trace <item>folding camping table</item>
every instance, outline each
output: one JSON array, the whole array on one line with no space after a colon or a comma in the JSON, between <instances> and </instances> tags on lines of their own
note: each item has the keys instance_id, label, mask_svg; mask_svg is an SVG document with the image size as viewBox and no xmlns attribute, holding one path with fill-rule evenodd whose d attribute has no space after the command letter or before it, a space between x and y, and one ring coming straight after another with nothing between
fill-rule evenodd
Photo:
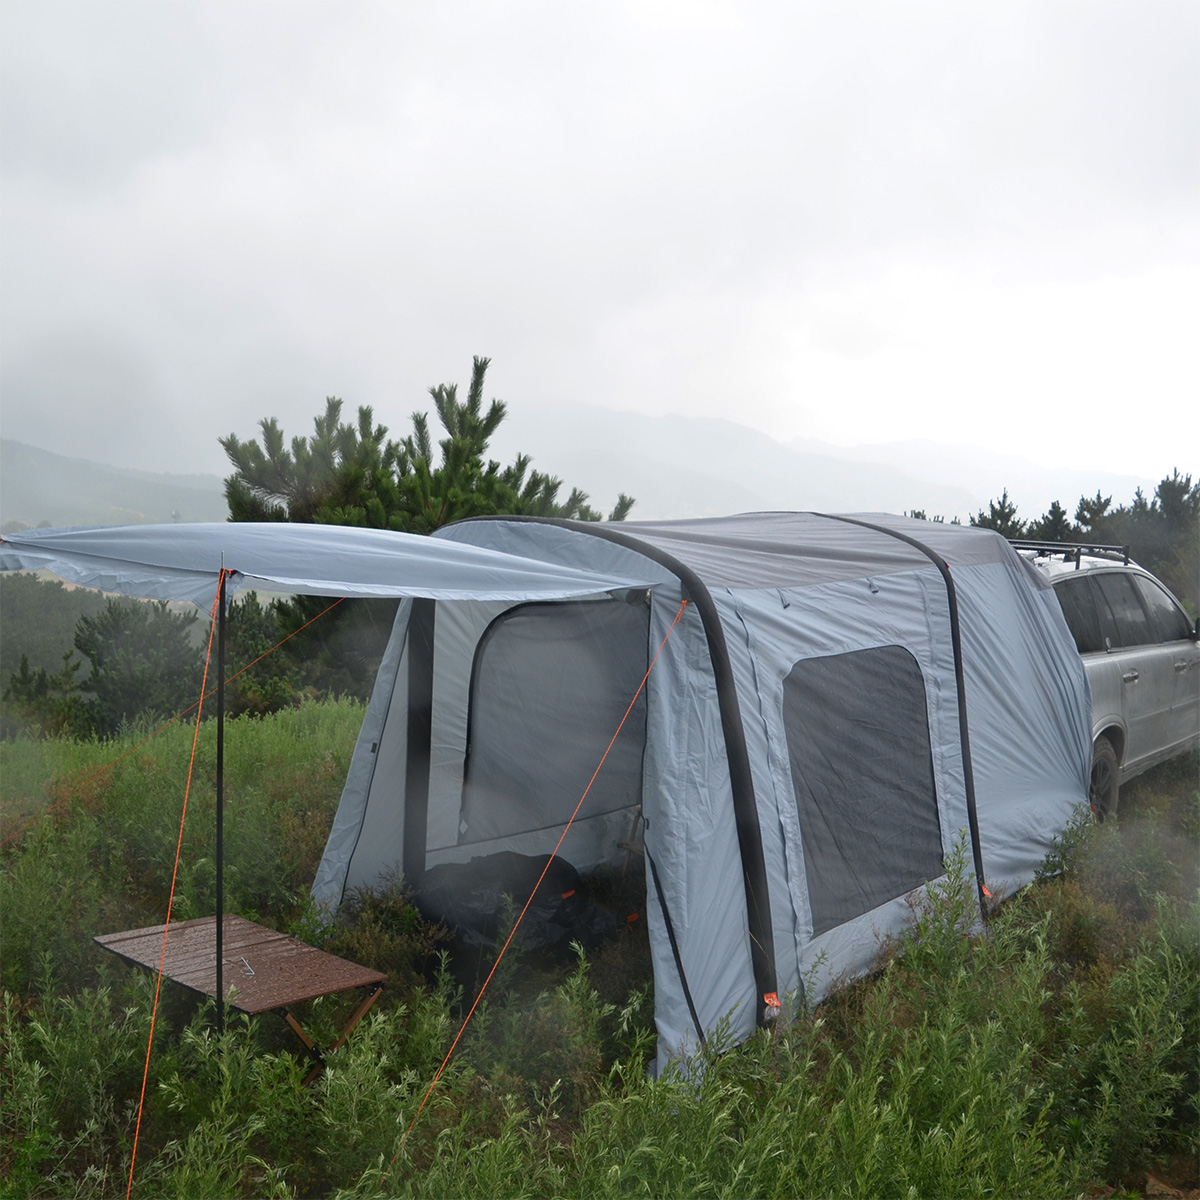
<instances>
[{"instance_id":1,"label":"folding camping table","mask_svg":"<svg viewBox=\"0 0 1200 1200\"><path fill-rule=\"evenodd\" d=\"M230 914L223 917L223 978L229 1005L252 1016L271 1011L278 1013L304 1045L314 1065L304 1081L307 1086L321 1073L326 1056L339 1048L376 1001L387 979L384 974L325 952L291 937ZM163 925L97 936L95 943L130 962L157 971L161 962L163 975L193 991L216 998L216 917L206 917L170 924L163 955ZM363 988L367 993L331 1047L324 1051L316 1045L289 1010L297 1003L356 988Z\"/></svg>"}]
</instances>

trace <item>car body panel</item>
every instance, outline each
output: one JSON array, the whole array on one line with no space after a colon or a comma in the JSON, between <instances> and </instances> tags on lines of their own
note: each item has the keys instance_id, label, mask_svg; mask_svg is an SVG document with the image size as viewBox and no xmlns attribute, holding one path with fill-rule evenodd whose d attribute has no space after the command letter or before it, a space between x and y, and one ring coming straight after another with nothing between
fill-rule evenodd
<instances>
[{"instance_id":1,"label":"car body panel","mask_svg":"<svg viewBox=\"0 0 1200 1200\"><path fill-rule=\"evenodd\" d=\"M1106 735L1116 749L1121 783L1200 742L1200 648L1195 627L1171 592L1135 563L1096 555L1022 551L1023 556L1050 579L1082 658L1092 695L1093 739Z\"/></svg>"},{"instance_id":2,"label":"car body panel","mask_svg":"<svg viewBox=\"0 0 1200 1200\"><path fill-rule=\"evenodd\" d=\"M1134 580L1143 602L1153 618L1162 646L1170 648L1170 655L1163 654L1164 689L1171 693L1169 725L1173 732L1173 743L1185 746L1196 733L1197 715L1200 710L1200 642L1191 636L1186 617L1179 609L1168 591L1158 581L1138 574Z\"/></svg>"}]
</instances>

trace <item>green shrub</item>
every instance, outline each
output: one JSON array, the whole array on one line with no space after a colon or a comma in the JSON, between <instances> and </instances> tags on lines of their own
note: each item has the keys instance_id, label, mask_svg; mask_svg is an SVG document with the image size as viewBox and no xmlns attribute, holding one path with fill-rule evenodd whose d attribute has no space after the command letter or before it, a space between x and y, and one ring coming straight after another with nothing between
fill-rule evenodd
<instances>
[{"instance_id":1,"label":"green shrub","mask_svg":"<svg viewBox=\"0 0 1200 1200\"><path fill-rule=\"evenodd\" d=\"M97 869L103 839L93 822L83 820L66 824L59 831L48 825L32 831L20 848L10 851L0 869L0 926L3 930L3 952L0 956L0 987L18 994L53 996L60 986L74 990L94 982L99 953L90 940L112 908L103 873Z\"/></svg>"},{"instance_id":2,"label":"green shrub","mask_svg":"<svg viewBox=\"0 0 1200 1200\"><path fill-rule=\"evenodd\" d=\"M502 1086L518 1095L522 1102L532 1107L553 1099L553 1107L576 1119L595 1095L603 1074L605 1031L617 1009L601 1000L589 983L587 958L577 946L578 962L572 974L559 986L527 998L514 988L502 993L476 1023L464 1053L490 1078L500 1081Z\"/></svg>"},{"instance_id":3,"label":"green shrub","mask_svg":"<svg viewBox=\"0 0 1200 1200\"><path fill-rule=\"evenodd\" d=\"M0 1042L6 1049L0 1060L0 1126L6 1151L0 1153L0 1176L7 1180L9 1194L58 1194L74 1180L90 1174L118 1178L127 1162L130 1114L135 1108L141 1084L149 1025L151 990L145 975L126 979L125 997L118 1003L109 987L85 990L77 996L50 996L38 1003L21 1004L7 991L0 1000Z\"/></svg>"},{"instance_id":4,"label":"green shrub","mask_svg":"<svg viewBox=\"0 0 1200 1200\"><path fill-rule=\"evenodd\" d=\"M400 879L396 878L375 889L363 889L353 892L341 909L337 922L323 931L322 944L327 951L386 973L389 978L389 993L404 996L422 984L440 948L449 942L451 936L445 926L428 922L411 903L411 894Z\"/></svg>"},{"instance_id":5,"label":"green shrub","mask_svg":"<svg viewBox=\"0 0 1200 1200\"><path fill-rule=\"evenodd\" d=\"M1090 1169L1105 1178L1123 1178L1148 1164L1156 1152L1166 1146L1196 1142L1197 1049L1200 1045L1200 964L1197 949L1195 909L1189 922L1164 914L1162 926L1127 967L1111 976L1102 1022L1094 1019L1099 1014L1082 1012L1077 1018L1092 1037L1078 1045L1073 1115L1087 1113L1085 1139Z\"/></svg>"}]
</instances>

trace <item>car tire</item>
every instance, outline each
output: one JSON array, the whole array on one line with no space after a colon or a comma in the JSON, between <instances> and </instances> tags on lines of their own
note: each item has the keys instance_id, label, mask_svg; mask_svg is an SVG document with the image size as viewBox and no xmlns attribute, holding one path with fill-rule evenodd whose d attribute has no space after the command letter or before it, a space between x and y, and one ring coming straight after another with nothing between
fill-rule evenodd
<instances>
[{"instance_id":1,"label":"car tire","mask_svg":"<svg viewBox=\"0 0 1200 1200\"><path fill-rule=\"evenodd\" d=\"M1095 740L1090 776L1089 801L1095 819L1100 822L1116 814L1119 800L1119 764L1114 746L1107 737L1101 736Z\"/></svg>"}]
</instances>

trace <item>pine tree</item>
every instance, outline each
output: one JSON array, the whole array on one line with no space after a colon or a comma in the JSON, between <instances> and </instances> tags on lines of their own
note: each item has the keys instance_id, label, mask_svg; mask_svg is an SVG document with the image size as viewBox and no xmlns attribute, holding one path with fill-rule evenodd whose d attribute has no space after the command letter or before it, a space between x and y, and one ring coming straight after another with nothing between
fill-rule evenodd
<instances>
[{"instance_id":1,"label":"pine tree","mask_svg":"<svg viewBox=\"0 0 1200 1200\"><path fill-rule=\"evenodd\" d=\"M1070 519L1059 501L1055 499L1045 514L1028 525L1025 536L1032 540L1051 542L1066 542L1077 538L1080 530Z\"/></svg>"},{"instance_id":2,"label":"pine tree","mask_svg":"<svg viewBox=\"0 0 1200 1200\"><path fill-rule=\"evenodd\" d=\"M1081 497L1075 513L1075 520L1083 532L1095 537L1111 505L1112 496L1102 497L1099 489L1093 498Z\"/></svg>"},{"instance_id":3,"label":"pine tree","mask_svg":"<svg viewBox=\"0 0 1200 1200\"><path fill-rule=\"evenodd\" d=\"M468 397L460 402L456 384L441 384L429 389L444 436L435 448L425 413L412 414L412 432L399 441L389 440L386 426L376 425L371 407L359 407L357 424L341 422L342 400L330 396L310 438L294 437L288 444L275 418L260 421L261 441L241 441L234 433L219 440L235 470L224 483L232 521L283 521L336 524L428 533L456 520L479 515L514 514L597 520L603 515L587 503L588 495L575 487L565 501L558 501L562 480L530 468L531 458L520 454L508 467L486 457L489 442L508 412L504 402L493 399L484 410L483 390L490 359L475 357ZM623 493L607 519L622 521L635 502Z\"/></svg>"},{"instance_id":4,"label":"pine tree","mask_svg":"<svg viewBox=\"0 0 1200 1200\"><path fill-rule=\"evenodd\" d=\"M475 516L512 514L599 521L604 515L588 504L588 495L576 487L560 502L561 479L532 469L529 455L520 454L507 467L487 457L489 442L508 413L503 400L483 401L489 359L475 356L467 397L461 401L456 384L441 384L428 389L444 435L435 445L426 414L413 412L411 432L399 440L389 439L387 427L377 424L370 406L359 407L356 424L342 422L342 400L330 396L309 437L294 437L288 442L274 417L260 421L261 441L243 441L233 434L219 440L234 469L224 483L232 521L283 521L343 525L428 534L452 522ZM304 688L367 697L390 630L396 604L391 601L348 601L289 641L285 652L293 667L288 683L296 695ZM272 605L282 635L293 634L330 604L327 599L300 598ZM251 709L276 700L287 691L281 680L261 696L246 697ZM635 501L622 493L606 519L624 521Z\"/></svg>"},{"instance_id":5,"label":"pine tree","mask_svg":"<svg viewBox=\"0 0 1200 1200\"><path fill-rule=\"evenodd\" d=\"M79 686L86 695L94 730L102 736L116 733L123 723L143 716L160 720L176 715L198 699L203 671L203 656L188 634L199 618L196 612L173 613L165 602L109 601L97 615L81 617L74 636L75 649L90 662L91 671Z\"/></svg>"},{"instance_id":6,"label":"pine tree","mask_svg":"<svg viewBox=\"0 0 1200 1200\"><path fill-rule=\"evenodd\" d=\"M989 501L989 511L985 514L982 510L970 518L970 525L994 530L1007 538L1022 538L1025 534L1026 524L1017 518L1017 508L1011 501L1005 487L998 501Z\"/></svg>"}]
</instances>

